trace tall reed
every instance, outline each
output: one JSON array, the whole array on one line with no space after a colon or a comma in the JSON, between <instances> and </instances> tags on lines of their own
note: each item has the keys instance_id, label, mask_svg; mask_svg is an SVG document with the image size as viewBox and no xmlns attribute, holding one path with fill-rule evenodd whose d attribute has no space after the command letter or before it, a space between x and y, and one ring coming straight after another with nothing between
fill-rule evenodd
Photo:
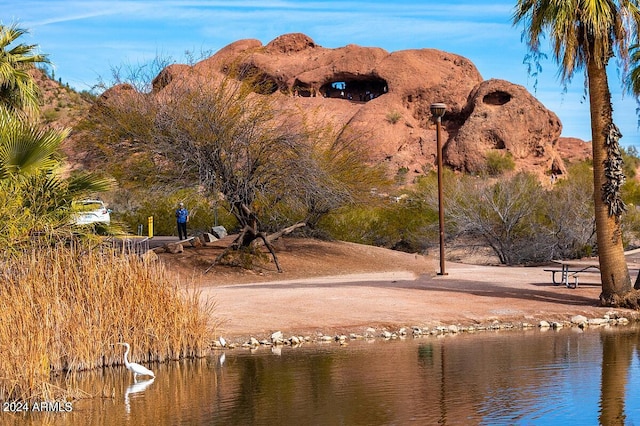
<instances>
[{"instance_id":1,"label":"tall reed","mask_svg":"<svg viewBox=\"0 0 640 426\"><path fill-rule=\"evenodd\" d=\"M122 364L123 347L114 343L127 342L132 345L131 362L160 362L172 359L203 356L215 328L213 317L214 304L208 300L202 304L198 290L189 291L169 275L159 263L148 263L136 256L129 256L112 251L85 250L69 247L40 249L3 259L0 270L0 400L55 400L69 395L52 384L53 375L66 373L70 379L72 372Z\"/></svg>"}]
</instances>

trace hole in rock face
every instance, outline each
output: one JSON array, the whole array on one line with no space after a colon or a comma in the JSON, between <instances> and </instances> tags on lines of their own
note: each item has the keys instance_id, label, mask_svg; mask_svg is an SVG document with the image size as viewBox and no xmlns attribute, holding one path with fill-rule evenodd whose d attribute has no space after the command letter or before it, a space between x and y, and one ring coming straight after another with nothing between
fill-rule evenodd
<instances>
[{"instance_id":1,"label":"hole in rock face","mask_svg":"<svg viewBox=\"0 0 640 426\"><path fill-rule=\"evenodd\" d=\"M486 104L499 106L508 103L511 99L511 94L501 91L496 91L487 94L484 97L482 102Z\"/></svg>"},{"instance_id":2,"label":"hole in rock face","mask_svg":"<svg viewBox=\"0 0 640 426\"><path fill-rule=\"evenodd\" d=\"M376 98L387 93L388 89L387 82L379 77L369 76L357 76L345 74L341 75L334 75L332 79L324 84L320 87L320 94L325 97L330 98L339 98L354 101L366 102Z\"/></svg>"},{"instance_id":3,"label":"hole in rock face","mask_svg":"<svg viewBox=\"0 0 640 426\"><path fill-rule=\"evenodd\" d=\"M496 149L500 150L504 150L506 147L504 140L497 135L496 135L492 133L488 135L487 134L487 139L492 142L491 143L493 148Z\"/></svg>"},{"instance_id":4,"label":"hole in rock face","mask_svg":"<svg viewBox=\"0 0 640 426\"><path fill-rule=\"evenodd\" d=\"M293 91L294 96L309 97L314 97L318 96L316 89L312 87L308 84L301 82L297 79L296 79L294 84Z\"/></svg>"}]
</instances>

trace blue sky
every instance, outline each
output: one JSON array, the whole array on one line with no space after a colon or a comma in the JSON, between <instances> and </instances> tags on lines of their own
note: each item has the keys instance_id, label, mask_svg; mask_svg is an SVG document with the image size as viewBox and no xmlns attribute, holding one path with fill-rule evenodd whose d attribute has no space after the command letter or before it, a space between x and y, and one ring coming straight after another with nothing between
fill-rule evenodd
<instances>
[{"instance_id":1,"label":"blue sky","mask_svg":"<svg viewBox=\"0 0 640 426\"><path fill-rule=\"evenodd\" d=\"M237 40L255 38L265 44L281 34L303 32L323 47L334 48L352 44L383 48L390 52L407 49L434 48L465 56L475 64L484 79L497 78L525 86L548 108L557 113L563 124L563 136L591 140L588 103L583 87L583 73L577 74L565 93L558 77L558 68L552 60L545 62L536 87L523 62L527 49L521 41L521 28L513 27L511 20L515 0L486 1L482 0L401 0L346 1L328 0L304 1L275 0L235 1L195 0L111 0L107 1L73 0L0 0L0 21L6 25L16 22L31 32L21 41L39 45L40 51L48 54L55 67L55 77L79 90L89 89L101 78L109 82L112 69L122 65L142 64L158 56L171 58L177 62L186 62L185 52L214 52ZM622 93L619 75L613 67L610 77L614 108L614 120L623 133L622 145L640 147L640 134L637 123L635 99Z\"/></svg>"}]
</instances>

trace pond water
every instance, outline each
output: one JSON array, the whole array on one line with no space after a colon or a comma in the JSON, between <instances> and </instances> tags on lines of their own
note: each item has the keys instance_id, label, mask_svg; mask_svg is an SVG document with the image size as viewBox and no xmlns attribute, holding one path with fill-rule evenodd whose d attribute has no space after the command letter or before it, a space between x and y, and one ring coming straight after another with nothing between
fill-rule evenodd
<instances>
[{"instance_id":1,"label":"pond water","mask_svg":"<svg viewBox=\"0 0 640 426\"><path fill-rule=\"evenodd\" d=\"M401 425L405 424L436 425L593 425L640 424L640 330L629 326L585 331L577 329L487 332L391 341L357 341L341 347L337 343L308 345L297 348L286 347L276 350L261 348L254 352L243 349L220 352L206 359L152 366L157 376L155 380L134 382L130 373L122 368L84 374L77 379L77 385L91 394L105 396L74 402L71 412L1 413L1 424L102 425L279 425L288 423L310 425Z\"/></svg>"}]
</instances>

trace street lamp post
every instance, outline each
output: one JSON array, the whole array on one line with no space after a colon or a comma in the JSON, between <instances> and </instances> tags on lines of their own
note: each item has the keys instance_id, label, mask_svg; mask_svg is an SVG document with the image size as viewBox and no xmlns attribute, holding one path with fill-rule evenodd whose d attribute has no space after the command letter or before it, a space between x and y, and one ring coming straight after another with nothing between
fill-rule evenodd
<instances>
[{"instance_id":1,"label":"street lamp post","mask_svg":"<svg viewBox=\"0 0 640 426\"><path fill-rule=\"evenodd\" d=\"M438 201L439 221L440 262L440 271L437 275L447 275L445 272L445 261L444 238L444 218L443 199L442 170L443 166L442 161L441 125L441 119L446 110L446 105L443 103L434 103L430 105L430 110L436 121L437 162Z\"/></svg>"}]
</instances>

